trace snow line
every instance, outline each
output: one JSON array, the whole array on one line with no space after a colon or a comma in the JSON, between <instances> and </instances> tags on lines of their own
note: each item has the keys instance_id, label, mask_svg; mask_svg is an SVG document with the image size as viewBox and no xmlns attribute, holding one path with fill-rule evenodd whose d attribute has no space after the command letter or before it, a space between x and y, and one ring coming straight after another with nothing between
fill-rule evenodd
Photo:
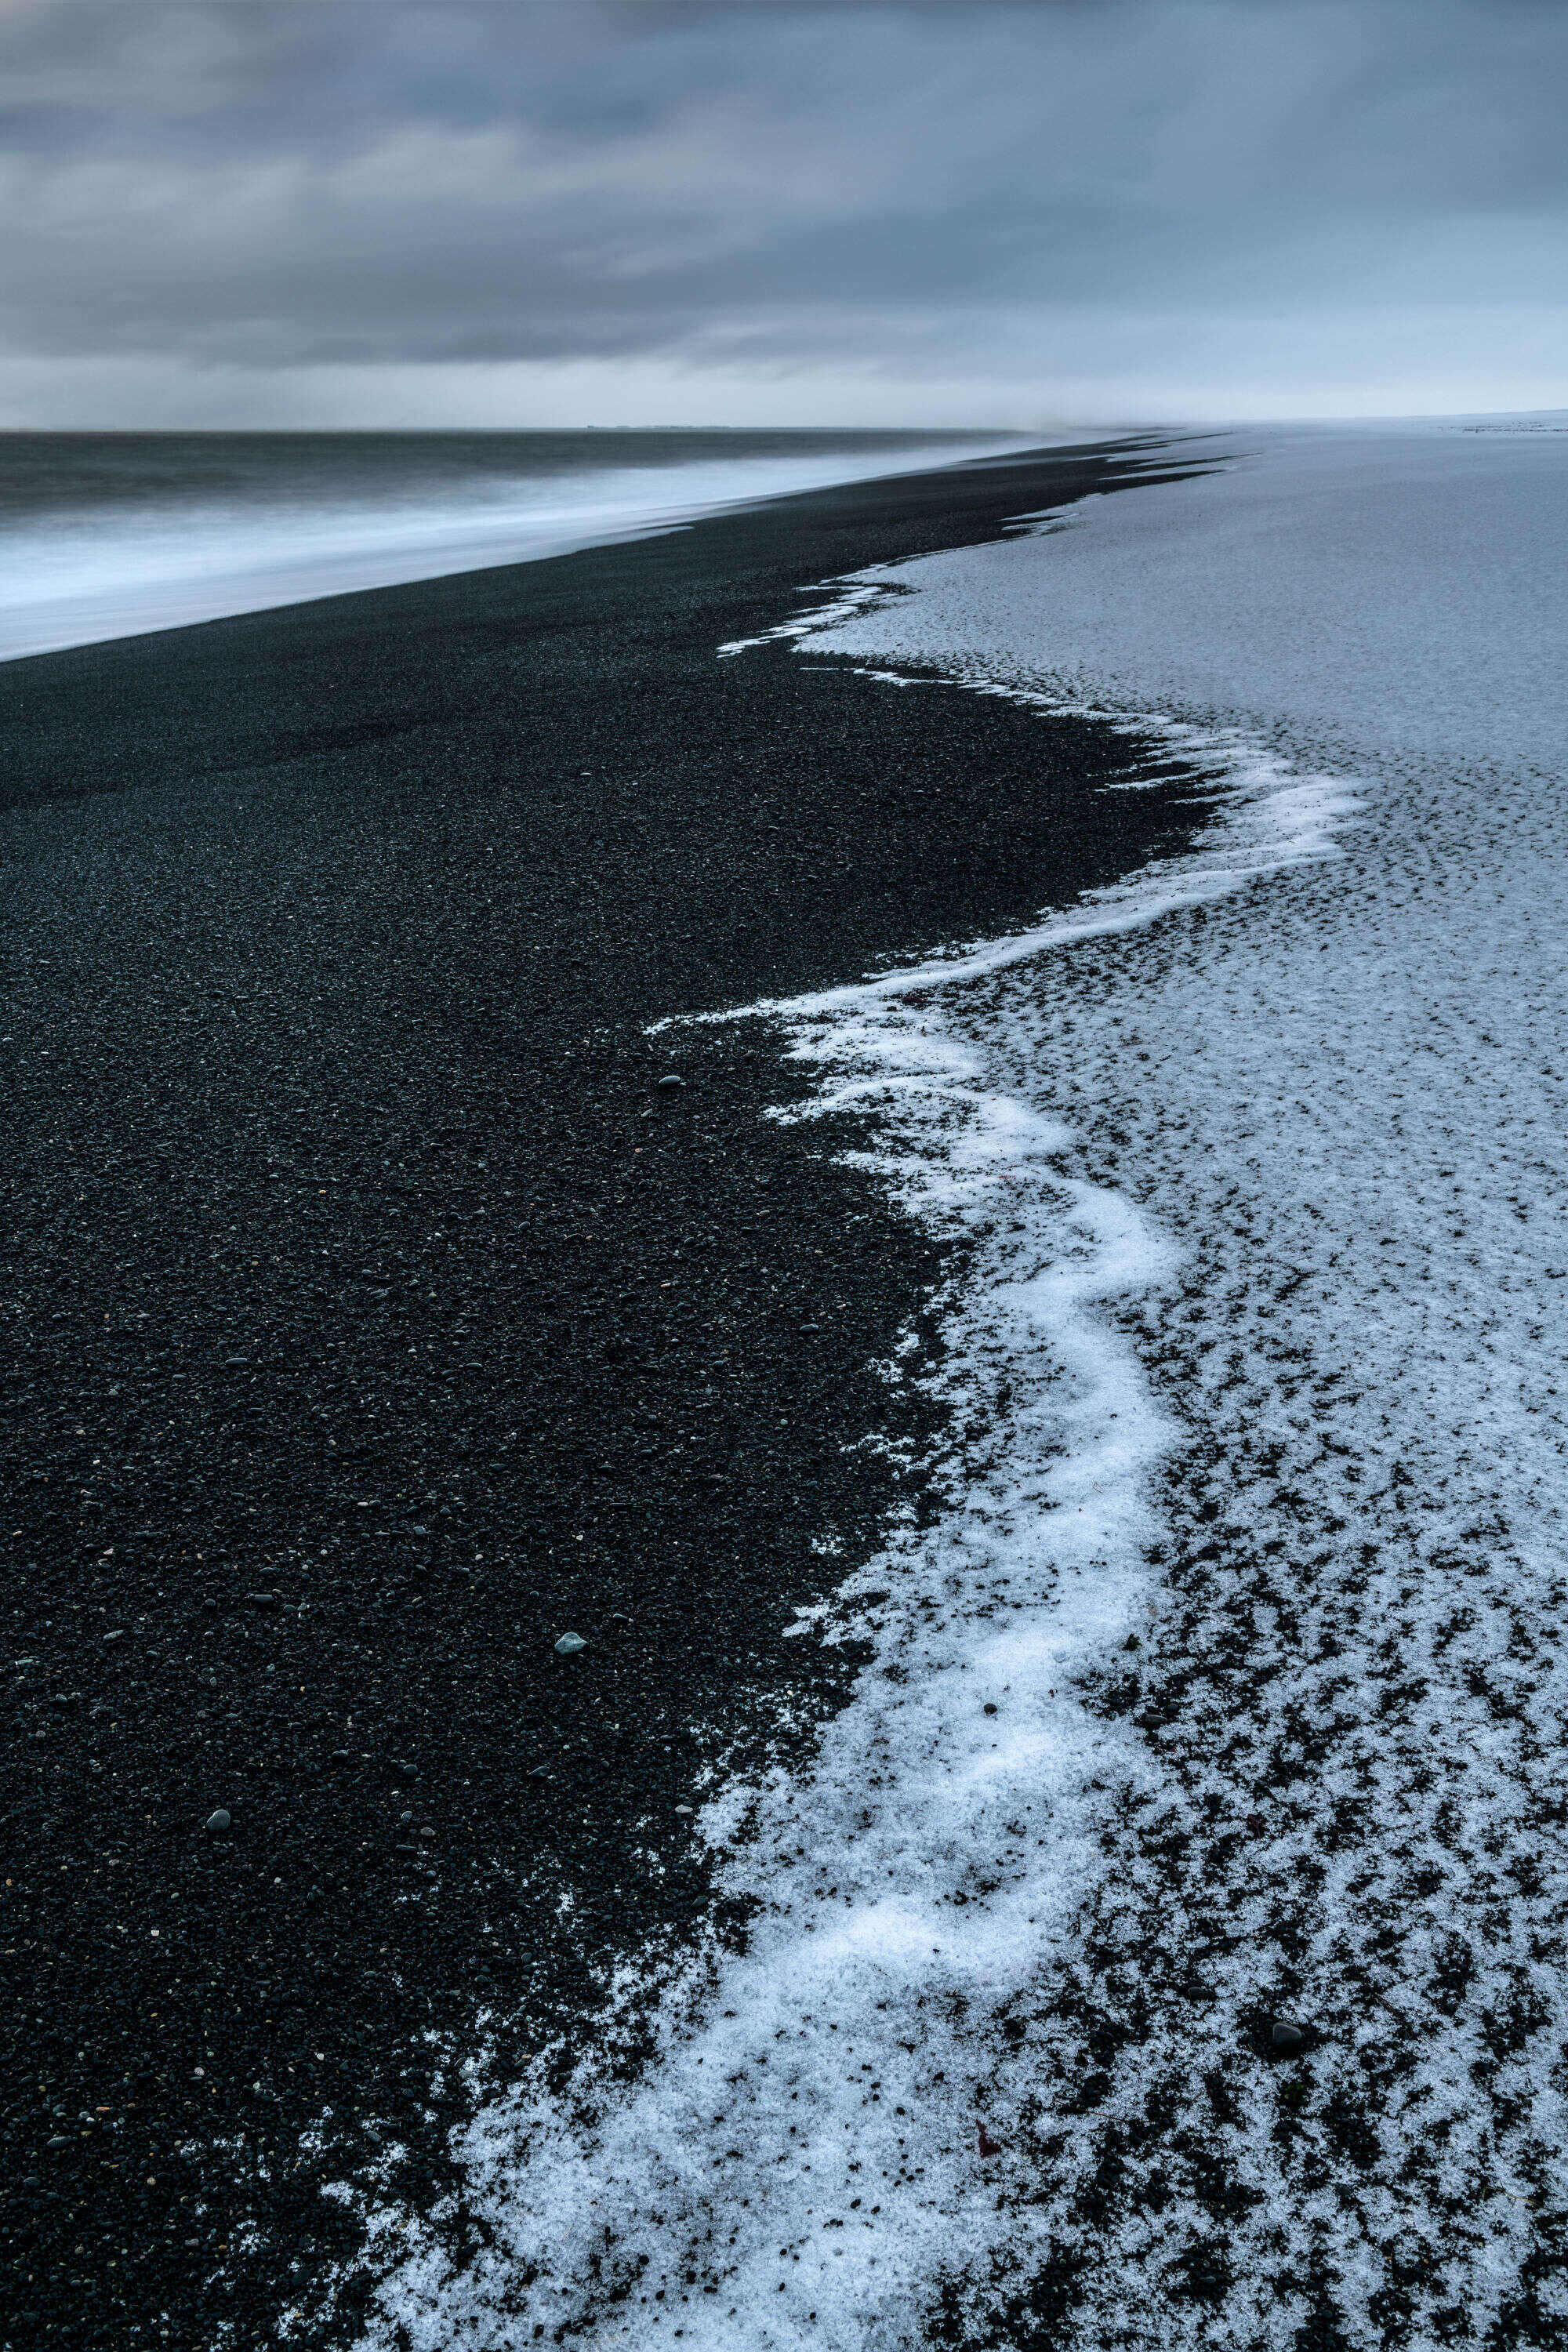
<instances>
[{"instance_id":1,"label":"snow line","mask_svg":"<svg viewBox=\"0 0 1568 2352\"><path fill-rule=\"evenodd\" d=\"M591 2060L559 2103L527 2086L483 2110L459 2143L467 2200L496 2235L468 2273L452 2273L430 2237L384 2283L373 2342L391 2343L398 2322L416 2347L508 2343L566 2325L595 2345L674 2339L701 2347L907 2346L953 2247L981 2246L994 2209L995 2143L1011 2130L1005 2025L1012 1993L1033 1977L1094 1869L1094 1819L1105 1788L1138 1771L1135 1756L1097 1728L1074 1698L1073 1681L1147 1609L1145 1475L1169 1438L1128 1349L1100 1320L1100 1305L1171 1272L1169 1245L1125 1201L1065 1171L1063 1131L987 1090L974 1058L902 1014L871 1026L802 1032L794 1050L834 1067L814 1110L879 1098L887 1115L886 1177L938 1229L973 1242L979 1274L946 1304L951 1358L934 1383L963 1433L942 1464L950 1508L929 1531L907 1526L824 1607L829 1639L868 1639L873 1652L849 1705L827 1726L811 1778L726 1791L702 1815L727 1886L764 1901L745 1954L723 1959L697 2015L669 2015L658 2059L630 2091L605 2088ZM407 2216L380 2216L384 2244L405 2237Z\"/></svg>"},{"instance_id":2,"label":"snow line","mask_svg":"<svg viewBox=\"0 0 1568 2352\"><path fill-rule=\"evenodd\" d=\"M1013 965L1238 891L1266 874L1326 856L1352 800L1339 782L1298 775L1240 735L1125 714L1115 722L1205 768L1215 812L1194 847L1014 936L787 1003L740 1008L787 1023L791 1055L816 1069L816 1092L790 1120L873 1111L877 1148L857 1155L933 1234L962 1244L963 1275L940 1299L941 1369L917 1377L945 1408L949 1437L929 1466L945 1504L934 1527L908 1524L794 1630L871 1645L849 1703L826 1727L811 1772L725 1789L700 1815L723 1893L761 1898L747 1950L668 1968L656 2058L631 2086L610 2082L616 2000L563 2096L545 2090L547 2065L480 2109L455 2143L467 2205L489 2238L468 2267L451 2266L439 2224L363 2198L380 2284L366 2346L501 2347L543 2335L603 2347L673 2341L715 2352L895 2352L918 2340L942 2284L1003 2256L1028 2266L1040 2210L1005 2200L1022 2122L1037 2110L1022 1995L1068 1967L1075 1915L1096 1895L1107 1824L1120 1807L1154 1801L1160 1769L1142 1739L1086 1706L1082 1693L1160 1607L1151 1559L1163 1532L1151 1482L1179 1432L1112 1315L1174 1281L1180 1255L1155 1219L1085 1170L1074 1133L1001 1081L982 1034ZM971 1021L963 1037L938 1012L958 982ZM622 1988L628 2015L658 1962L650 1955Z\"/></svg>"}]
</instances>

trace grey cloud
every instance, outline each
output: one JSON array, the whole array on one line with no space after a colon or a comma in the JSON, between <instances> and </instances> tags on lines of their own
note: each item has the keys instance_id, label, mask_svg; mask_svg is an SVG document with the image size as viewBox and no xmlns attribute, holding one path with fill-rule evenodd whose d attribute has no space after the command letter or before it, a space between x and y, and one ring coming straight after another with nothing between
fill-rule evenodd
<instances>
[{"instance_id":1,"label":"grey cloud","mask_svg":"<svg viewBox=\"0 0 1568 2352\"><path fill-rule=\"evenodd\" d=\"M1060 306L1219 308L1542 298L1562 291L1568 10L1531 1L1033 0L1033 5L780 5L642 0L559 7L200 0L183 5L0 4L0 320L13 354L153 354L261 366L748 351L774 363L902 347L913 367L999 320Z\"/></svg>"}]
</instances>

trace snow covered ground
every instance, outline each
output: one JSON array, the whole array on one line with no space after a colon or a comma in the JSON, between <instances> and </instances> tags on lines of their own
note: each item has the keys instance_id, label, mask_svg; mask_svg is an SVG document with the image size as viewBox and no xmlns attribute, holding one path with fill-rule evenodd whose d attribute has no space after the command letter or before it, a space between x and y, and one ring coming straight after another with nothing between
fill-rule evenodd
<instances>
[{"instance_id":1,"label":"snow covered ground","mask_svg":"<svg viewBox=\"0 0 1568 2352\"><path fill-rule=\"evenodd\" d=\"M528 2084L481 2110L461 2153L489 2247L460 2274L407 2215L384 2211L378 2346L647 2345L889 2352L921 2342L1091 2347L1562 2343L1568 2322L1564 2091L1568 2091L1568 1826L1564 1348L1568 1261L1564 606L1568 433L1432 426L1271 430L1224 440L1212 475L1079 505L1026 534L826 590L801 656L848 656L897 683L916 664L967 688L1110 711L1199 761L1215 783L1208 826L1190 855L1022 933L786 1009L818 1099L882 1108L880 1164L912 1212L971 1244L934 1375L952 1407L943 1513L825 1599L821 1625L871 1640L875 1654L808 1779L719 1794L702 1820L731 1885L764 1898L751 1949L670 1988L661 2059L628 2091L584 2073L565 2100Z\"/></svg>"}]
</instances>

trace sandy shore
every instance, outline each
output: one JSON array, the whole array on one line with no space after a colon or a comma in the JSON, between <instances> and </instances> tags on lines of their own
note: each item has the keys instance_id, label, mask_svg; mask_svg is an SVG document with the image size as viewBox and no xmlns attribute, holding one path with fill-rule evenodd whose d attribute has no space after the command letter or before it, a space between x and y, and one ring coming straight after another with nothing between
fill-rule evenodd
<instances>
[{"instance_id":1,"label":"sandy shore","mask_svg":"<svg viewBox=\"0 0 1568 2352\"><path fill-rule=\"evenodd\" d=\"M854 978L879 956L991 932L1125 872L1188 825L1180 789L1099 794L1130 756L1126 738L982 697L882 691L843 664L802 666L785 645L725 664L714 648L788 619L801 587L852 567L995 536L1009 517L1117 485L1118 453L1073 450L814 494L655 541L18 662L0 671L7 888L5 1225L19 1398L5 1477L13 1704L6 1719L6 2263L27 2283L5 2342L258 2344L353 2231L318 2188L399 2146L415 2202L437 2194L479 2014L497 2064L575 2030L616 1959L705 1916L705 1877L683 1813L712 1758L746 1752L786 1704L806 1745L855 1662L781 1634L822 1581L821 1543L852 1563L907 1496L886 1452L843 1450L896 1413L875 1368L941 1271L934 1246L830 1153L836 1137L762 1117L803 1085L751 1028L646 1033L657 1019Z\"/></svg>"}]
</instances>

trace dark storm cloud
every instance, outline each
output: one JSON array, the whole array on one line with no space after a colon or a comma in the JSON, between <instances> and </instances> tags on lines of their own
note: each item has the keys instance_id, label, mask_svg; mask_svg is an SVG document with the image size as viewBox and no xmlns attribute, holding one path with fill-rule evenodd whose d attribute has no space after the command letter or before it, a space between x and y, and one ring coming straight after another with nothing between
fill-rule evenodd
<instances>
[{"instance_id":1,"label":"dark storm cloud","mask_svg":"<svg viewBox=\"0 0 1568 2352\"><path fill-rule=\"evenodd\" d=\"M1567 170L1568 8L1514 0L1295 5L1295 0L1029 0L1031 5L398 5L396 0L192 0L173 7L126 0L0 0L0 315L12 354L140 354L266 366L677 352L783 362L898 347L913 368L942 365L956 335L983 346L987 321L1090 304L1103 311L1184 302L1209 310L1560 297Z\"/></svg>"}]
</instances>

